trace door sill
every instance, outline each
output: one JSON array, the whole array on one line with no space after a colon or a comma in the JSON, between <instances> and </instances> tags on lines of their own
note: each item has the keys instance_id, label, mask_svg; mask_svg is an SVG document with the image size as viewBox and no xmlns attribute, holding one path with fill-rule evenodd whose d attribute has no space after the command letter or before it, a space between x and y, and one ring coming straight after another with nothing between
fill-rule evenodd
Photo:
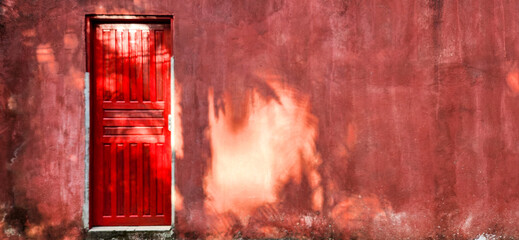
<instances>
[{"instance_id":1,"label":"door sill","mask_svg":"<svg viewBox=\"0 0 519 240\"><path fill-rule=\"evenodd\" d=\"M86 240L112 239L162 239L166 240L170 239L174 239L173 229L172 226L102 226L100 227L94 227L88 230L86 234Z\"/></svg>"},{"instance_id":2,"label":"door sill","mask_svg":"<svg viewBox=\"0 0 519 240\"><path fill-rule=\"evenodd\" d=\"M169 231L173 228L170 226L104 226L100 227L94 227L90 229L89 228L89 232L141 232L164 232Z\"/></svg>"}]
</instances>

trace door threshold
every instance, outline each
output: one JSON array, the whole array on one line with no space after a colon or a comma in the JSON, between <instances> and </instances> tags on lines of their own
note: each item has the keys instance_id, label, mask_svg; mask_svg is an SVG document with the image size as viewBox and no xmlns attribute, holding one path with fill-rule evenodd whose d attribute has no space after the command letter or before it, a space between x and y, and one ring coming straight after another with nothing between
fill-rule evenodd
<instances>
[{"instance_id":1,"label":"door threshold","mask_svg":"<svg viewBox=\"0 0 519 240\"><path fill-rule=\"evenodd\" d=\"M169 239L173 239L173 230L172 226L101 226L97 227L94 227L88 230L86 237L87 240L112 239L162 239L166 240Z\"/></svg>"},{"instance_id":2,"label":"door threshold","mask_svg":"<svg viewBox=\"0 0 519 240\"><path fill-rule=\"evenodd\" d=\"M103 226L99 227L94 227L90 229L89 228L89 232L141 232L162 232L169 231L173 228L170 226Z\"/></svg>"}]
</instances>

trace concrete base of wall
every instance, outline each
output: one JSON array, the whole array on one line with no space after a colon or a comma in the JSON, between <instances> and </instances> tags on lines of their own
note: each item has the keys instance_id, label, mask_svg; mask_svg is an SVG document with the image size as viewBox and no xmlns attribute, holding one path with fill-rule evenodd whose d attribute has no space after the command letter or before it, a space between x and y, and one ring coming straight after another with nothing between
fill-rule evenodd
<instances>
[{"instance_id":1,"label":"concrete base of wall","mask_svg":"<svg viewBox=\"0 0 519 240\"><path fill-rule=\"evenodd\" d=\"M88 231L86 239L90 240L99 239L158 239L165 240L174 239L173 233L173 229L169 226L156 226L138 227L134 227L130 226L126 227L94 227Z\"/></svg>"}]
</instances>

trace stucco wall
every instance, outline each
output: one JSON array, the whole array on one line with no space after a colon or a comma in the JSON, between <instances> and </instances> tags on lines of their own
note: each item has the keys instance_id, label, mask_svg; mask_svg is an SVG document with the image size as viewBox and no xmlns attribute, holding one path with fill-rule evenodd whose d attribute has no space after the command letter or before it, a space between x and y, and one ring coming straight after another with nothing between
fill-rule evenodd
<instances>
[{"instance_id":1,"label":"stucco wall","mask_svg":"<svg viewBox=\"0 0 519 240\"><path fill-rule=\"evenodd\" d=\"M176 102L176 235L181 238L280 237L387 238L473 238L482 234L519 238L519 147L516 143L519 137L519 3L505 0L457 1L428 0L418 1L276 0L254 1L66 1L33 1L1 0L0 5L0 217L0 238L74 239L83 237L85 131L84 126L85 14L174 14L174 42Z\"/></svg>"}]
</instances>

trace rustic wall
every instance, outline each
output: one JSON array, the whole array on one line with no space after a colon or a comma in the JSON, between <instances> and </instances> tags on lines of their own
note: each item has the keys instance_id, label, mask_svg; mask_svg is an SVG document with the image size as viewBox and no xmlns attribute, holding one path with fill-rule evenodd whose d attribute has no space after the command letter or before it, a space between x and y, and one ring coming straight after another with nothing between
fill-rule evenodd
<instances>
[{"instance_id":1,"label":"rustic wall","mask_svg":"<svg viewBox=\"0 0 519 240\"><path fill-rule=\"evenodd\" d=\"M473 238L484 233L519 238L519 146L514 145L519 137L519 3L506 0L454 1L432 0L411 1L299 0L128 1L52 0L31 1L0 0L0 220L0 238L75 239L84 236L82 217L84 182L85 131L84 126L85 14L175 14L174 48L177 100L176 182L177 236L184 238L258 237L411 238Z\"/></svg>"}]
</instances>

